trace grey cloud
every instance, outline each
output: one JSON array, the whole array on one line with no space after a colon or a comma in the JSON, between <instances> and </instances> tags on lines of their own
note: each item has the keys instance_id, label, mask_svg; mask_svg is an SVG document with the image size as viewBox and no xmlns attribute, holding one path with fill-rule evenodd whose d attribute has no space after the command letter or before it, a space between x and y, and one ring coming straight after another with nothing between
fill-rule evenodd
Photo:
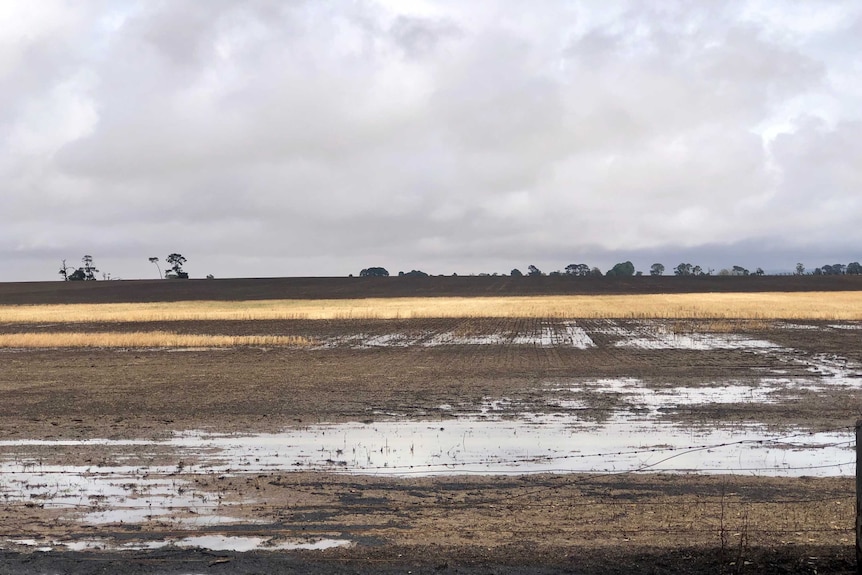
<instances>
[{"instance_id":1,"label":"grey cloud","mask_svg":"<svg viewBox=\"0 0 862 575\"><path fill-rule=\"evenodd\" d=\"M254 267L284 262L282 273L354 273L377 258L437 272L483 264L565 266L568 254L611 260L625 253L732 253L751 242L813 251L845 250L844 238L859 238L847 214L858 213L859 119L832 90L835 77L859 91L847 71L861 48L844 25L788 38L787 22L747 16L742 2L664 3L658 9L644 3L564 3L530 7L515 2L432 4L429 14L418 14L391 3L180 2L87 3L93 16L65 21L57 48L46 38L21 48L31 54L10 72L0 122L0 172L7 186L0 198L0 252L32 255L33 271L46 250L73 257L80 250L110 254L123 277L133 277L145 257L166 251L192 251L219 277L241 269L246 275L267 275ZM836 116L818 127L800 119L770 144L758 132L788 112L825 99L833 106L810 114ZM42 116L59 118L54 131L23 111L35 100ZM104 24L114 12L120 25Z\"/></svg>"},{"instance_id":2,"label":"grey cloud","mask_svg":"<svg viewBox=\"0 0 862 575\"><path fill-rule=\"evenodd\" d=\"M398 16L391 26L390 31L397 45L403 49L406 56L413 58L422 58L434 55L440 46L449 40L457 39L462 36L462 31L455 23L448 19L434 19L403 16Z\"/></svg>"}]
</instances>

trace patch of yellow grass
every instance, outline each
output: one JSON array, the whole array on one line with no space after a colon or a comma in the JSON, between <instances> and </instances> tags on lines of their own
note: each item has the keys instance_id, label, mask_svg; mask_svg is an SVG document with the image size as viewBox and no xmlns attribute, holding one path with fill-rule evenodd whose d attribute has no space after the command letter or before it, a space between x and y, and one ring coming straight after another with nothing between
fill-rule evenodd
<instances>
[{"instance_id":1,"label":"patch of yellow grass","mask_svg":"<svg viewBox=\"0 0 862 575\"><path fill-rule=\"evenodd\" d=\"M702 333L737 333L771 329L772 325L771 321L766 319L712 319L692 320L690 319L671 323L667 328L673 333L681 334Z\"/></svg>"},{"instance_id":2,"label":"patch of yellow grass","mask_svg":"<svg viewBox=\"0 0 862 575\"><path fill-rule=\"evenodd\" d=\"M17 306L0 306L0 323L71 323L233 320L450 318L491 317L561 318L754 319L795 319L862 320L862 292L767 292L762 293L724 293L494 297L387 298L324 300L274 300L231 302L209 301L166 302L133 304L84 304Z\"/></svg>"},{"instance_id":3,"label":"patch of yellow grass","mask_svg":"<svg viewBox=\"0 0 862 575\"><path fill-rule=\"evenodd\" d=\"M70 347L115 348L183 348L206 347L263 346L304 346L313 343L309 339L298 336L238 336L183 334L161 331L150 332L105 332L83 333L79 332L23 333L0 334L0 348L47 348Z\"/></svg>"}]
</instances>

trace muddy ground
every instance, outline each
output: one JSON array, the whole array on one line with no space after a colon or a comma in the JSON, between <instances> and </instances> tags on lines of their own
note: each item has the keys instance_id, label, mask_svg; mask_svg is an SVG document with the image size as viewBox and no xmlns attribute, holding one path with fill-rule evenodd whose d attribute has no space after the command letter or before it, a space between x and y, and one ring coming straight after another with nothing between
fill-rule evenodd
<instances>
[{"instance_id":1,"label":"muddy ground","mask_svg":"<svg viewBox=\"0 0 862 575\"><path fill-rule=\"evenodd\" d=\"M709 402L664 407L653 415L658 421L692 428L757 425L791 432L842 430L849 438L862 410L862 331L857 323L578 321L576 326L590 341L573 338L573 327L558 320L469 320L220 322L111 325L116 330L164 329L186 333L303 335L315 343L304 347L175 350L159 349L56 349L0 350L0 457L10 461L85 466L93 473L120 464L166 468L162 475L197 496L194 506L179 501L169 514L137 514L134 519L92 523L82 518L112 504L96 496L72 505L53 505L50 475L24 500L12 494L9 477L2 484L0 573L80 572L179 573L197 572L412 573L837 573L853 571L853 477L756 477L741 475L630 474L447 475L430 477L355 475L324 470L275 469L208 473L166 451L119 452L110 446L73 443L85 439L155 440L188 430L249 433L270 432L327 422L450 421L476 413L481 405L496 404L496 417L517 419L522 413L559 413L561 403L547 401L550 391L565 388L575 406L564 415L594 423L642 409L630 395L605 390L597 382L625 378L650 391L738 386L763 387L766 377L781 383L768 401ZM264 547L243 553L178 547L175 543L201 534L266 539ZM350 546L319 550L275 550L280 542L347 541ZM4 326L0 330L103 330L104 325ZM66 447L14 446L13 440L72 440ZM126 543L165 543L165 547L122 549ZM205 518L233 517L229 524Z\"/></svg>"}]
</instances>

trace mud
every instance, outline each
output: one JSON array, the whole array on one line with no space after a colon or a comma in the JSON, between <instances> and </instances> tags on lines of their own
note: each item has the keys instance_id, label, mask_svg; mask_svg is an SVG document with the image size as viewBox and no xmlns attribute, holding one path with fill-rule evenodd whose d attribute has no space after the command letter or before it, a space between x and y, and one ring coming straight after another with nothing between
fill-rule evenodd
<instances>
[{"instance_id":1,"label":"mud","mask_svg":"<svg viewBox=\"0 0 862 575\"><path fill-rule=\"evenodd\" d=\"M500 320L353 320L349 322L192 322L147 328L203 333L303 335L320 343L308 348L250 348L197 350L133 349L4 350L0 354L0 473L2 572L40 572L43 567L82 573L132 557L137 572L295 570L307 572L393 572L406 567L418 572L611 572L615 564L637 573L642 557L667 565L667 572L695 572L706 564L729 573L735 561L800 573L840 569L852 550L854 451L853 424L862 412L862 331L858 322L735 322ZM100 326L54 326L50 329L96 329ZM111 329L138 330L141 326L122 324Z\"/></svg>"}]
</instances>

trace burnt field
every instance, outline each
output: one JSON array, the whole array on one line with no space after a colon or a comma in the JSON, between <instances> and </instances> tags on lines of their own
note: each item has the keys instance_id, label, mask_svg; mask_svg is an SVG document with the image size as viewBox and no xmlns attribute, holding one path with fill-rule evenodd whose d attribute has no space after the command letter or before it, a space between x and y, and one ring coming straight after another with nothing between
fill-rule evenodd
<instances>
[{"instance_id":1,"label":"burnt field","mask_svg":"<svg viewBox=\"0 0 862 575\"><path fill-rule=\"evenodd\" d=\"M688 293L804 292L809 291L862 291L862 276L843 275L839 276L756 276L740 277L706 276L699 277L647 276L625 278L548 276L515 278L500 276L358 278L280 278L189 280L132 280L128 281L0 283L0 304L119 303L181 301L199 300L230 301L281 299L319 299L362 298L567 295L583 294L594 295Z\"/></svg>"},{"instance_id":2,"label":"burnt field","mask_svg":"<svg viewBox=\"0 0 862 575\"><path fill-rule=\"evenodd\" d=\"M852 427L862 411L862 321L739 319L575 319L560 317L193 321L0 323L0 334L172 333L205 336L284 336L279 345L54 346L0 348L0 572L260 573L561 573L852 573L855 453ZM209 286L227 286L221 300L302 298L306 290L337 299L324 280L261 280L213 280L196 282L108 282L78 286L40 284L28 303L135 302L151 289L177 290L176 299L214 299ZM393 291L372 295L374 285L391 286L407 278L369 281L366 297L418 294ZM13 294L24 284L4 284L2 304ZM508 278L438 278L487 282L484 288ZM713 278L745 282L771 281L775 278Z\"/></svg>"}]
</instances>

